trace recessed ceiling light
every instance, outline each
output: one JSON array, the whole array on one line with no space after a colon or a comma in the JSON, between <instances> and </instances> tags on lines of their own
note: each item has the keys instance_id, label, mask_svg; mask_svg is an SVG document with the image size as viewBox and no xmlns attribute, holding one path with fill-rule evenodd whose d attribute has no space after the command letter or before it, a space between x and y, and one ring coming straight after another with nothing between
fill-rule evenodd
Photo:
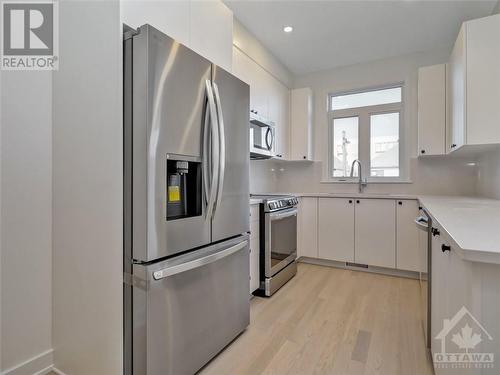
<instances>
[{"instance_id":1,"label":"recessed ceiling light","mask_svg":"<svg viewBox=\"0 0 500 375\"><path fill-rule=\"evenodd\" d=\"M293 27L291 26L284 26L283 29L284 32L289 33L293 31Z\"/></svg>"}]
</instances>

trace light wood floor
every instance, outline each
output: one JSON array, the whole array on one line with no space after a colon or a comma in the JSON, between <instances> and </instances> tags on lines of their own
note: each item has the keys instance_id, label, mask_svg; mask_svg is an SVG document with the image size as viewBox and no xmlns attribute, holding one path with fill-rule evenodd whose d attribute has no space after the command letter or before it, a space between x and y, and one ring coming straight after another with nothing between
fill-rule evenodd
<instances>
[{"instance_id":1,"label":"light wood floor","mask_svg":"<svg viewBox=\"0 0 500 375\"><path fill-rule=\"evenodd\" d=\"M305 264L299 264L298 275L270 298L253 298L251 304L251 323L247 330L203 369L201 375L220 375L295 374L299 375L320 374L345 375L349 374L414 375L434 374L425 347L420 313L419 282L413 280Z\"/></svg>"}]
</instances>

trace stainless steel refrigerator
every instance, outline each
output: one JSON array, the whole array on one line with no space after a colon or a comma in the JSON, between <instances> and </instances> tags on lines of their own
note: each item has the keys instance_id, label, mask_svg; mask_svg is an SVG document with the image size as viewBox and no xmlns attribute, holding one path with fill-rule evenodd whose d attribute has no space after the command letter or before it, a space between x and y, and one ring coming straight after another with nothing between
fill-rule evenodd
<instances>
[{"instance_id":1,"label":"stainless steel refrigerator","mask_svg":"<svg viewBox=\"0 0 500 375\"><path fill-rule=\"evenodd\" d=\"M249 325L249 86L221 68L149 25L145 25L136 30L127 30L124 34L124 311L125 373L136 375L178 375L195 373Z\"/></svg>"}]
</instances>

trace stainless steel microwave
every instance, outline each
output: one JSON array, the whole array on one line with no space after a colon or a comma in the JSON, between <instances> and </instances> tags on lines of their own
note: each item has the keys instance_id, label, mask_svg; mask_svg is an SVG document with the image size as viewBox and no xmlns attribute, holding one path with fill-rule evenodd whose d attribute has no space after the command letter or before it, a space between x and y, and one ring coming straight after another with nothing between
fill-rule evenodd
<instances>
[{"instance_id":1,"label":"stainless steel microwave","mask_svg":"<svg viewBox=\"0 0 500 375\"><path fill-rule=\"evenodd\" d=\"M268 159L275 156L275 144L276 134L274 122L266 119L259 115L255 111L251 111L250 116L250 155L251 159Z\"/></svg>"}]
</instances>

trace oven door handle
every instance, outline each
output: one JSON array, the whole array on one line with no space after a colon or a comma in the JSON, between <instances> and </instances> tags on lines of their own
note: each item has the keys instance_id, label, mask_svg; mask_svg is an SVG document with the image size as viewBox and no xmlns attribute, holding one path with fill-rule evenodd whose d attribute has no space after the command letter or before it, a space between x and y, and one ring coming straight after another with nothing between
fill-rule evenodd
<instances>
[{"instance_id":1,"label":"oven door handle","mask_svg":"<svg viewBox=\"0 0 500 375\"><path fill-rule=\"evenodd\" d=\"M272 221L280 220L293 216L297 216L298 211L295 207L294 209L285 211L283 212L278 212L272 213L271 212L270 217Z\"/></svg>"},{"instance_id":2,"label":"oven door handle","mask_svg":"<svg viewBox=\"0 0 500 375\"><path fill-rule=\"evenodd\" d=\"M428 218L427 218L423 216L418 216L414 221L418 228L422 230L427 231L429 230L428 223Z\"/></svg>"}]
</instances>

